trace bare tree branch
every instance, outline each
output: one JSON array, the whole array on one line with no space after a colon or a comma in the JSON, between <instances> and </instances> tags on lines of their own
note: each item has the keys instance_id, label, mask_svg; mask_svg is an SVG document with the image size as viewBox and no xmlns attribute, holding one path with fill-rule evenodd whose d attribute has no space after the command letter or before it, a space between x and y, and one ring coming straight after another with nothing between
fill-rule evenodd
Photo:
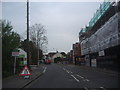
<instances>
[{"instance_id":1,"label":"bare tree branch","mask_svg":"<svg viewBox=\"0 0 120 90\"><path fill-rule=\"evenodd\" d=\"M46 52L45 47L47 48L46 45L48 44L48 40L46 36L46 30L45 30L43 25L39 24L34 24L34 25L30 27L30 37L31 41L32 41L36 44L37 48L43 50L44 51L45 50ZM43 49L43 47L44 47L44 48Z\"/></svg>"}]
</instances>

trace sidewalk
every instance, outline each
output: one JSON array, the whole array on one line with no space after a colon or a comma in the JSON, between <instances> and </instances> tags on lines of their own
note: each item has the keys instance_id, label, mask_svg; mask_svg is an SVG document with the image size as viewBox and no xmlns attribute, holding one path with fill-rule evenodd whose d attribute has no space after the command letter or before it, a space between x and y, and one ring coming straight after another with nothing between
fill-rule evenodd
<instances>
[{"instance_id":1,"label":"sidewalk","mask_svg":"<svg viewBox=\"0 0 120 90\"><path fill-rule=\"evenodd\" d=\"M6 78L2 80L2 88L22 88L26 86L26 85L30 83L34 80L41 75L42 75L43 69L44 69L43 66L45 65L40 64L42 65L40 65L37 67L31 67L31 71L32 75L31 74L30 79L24 79L24 77L20 76L19 75L19 74Z\"/></svg>"}]
</instances>

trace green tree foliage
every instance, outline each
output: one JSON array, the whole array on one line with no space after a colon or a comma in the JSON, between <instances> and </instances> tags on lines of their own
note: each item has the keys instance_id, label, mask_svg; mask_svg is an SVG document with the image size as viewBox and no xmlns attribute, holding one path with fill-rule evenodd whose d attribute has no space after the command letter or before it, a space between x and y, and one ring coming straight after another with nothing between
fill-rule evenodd
<instances>
[{"instance_id":1,"label":"green tree foliage","mask_svg":"<svg viewBox=\"0 0 120 90\"><path fill-rule=\"evenodd\" d=\"M13 27L12 27L11 23L5 20L1 20L0 23L2 23L2 65L3 73L3 77L9 76L9 75L13 74L13 61L14 63L12 55L13 48L14 49L16 48L19 47L20 43L20 38L19 34L15 33L17 32L12 31Z\"/></svg>"},{"instance_id":2,"label":"green tree foliage","mask_svg":"<svg viewBox=\"0 0 120 90\"><path fill-rule=\"evenodd\" d=\"M54 60L55 63L60 62L61 62L61 57L56 57Z\"/></svg>"},{"instance_id":3,"label":"green tree foliage","mask_svg":"<svg viewBox=\"0 0 120 90\"><path fill-rule=\"evenodd\" d=\"M29 41L25 40L21 42L21 48L25 50L27 52L28 47L27 43L29 43L29 44L30 50L29 48L30 54L30 64L37 64L38 60L38 49L36 45L36 44L31 41L27 42ZM42 59L43 53L41 52L43 51L39 49L39 59Z\"/></svg>"}]
</instances>

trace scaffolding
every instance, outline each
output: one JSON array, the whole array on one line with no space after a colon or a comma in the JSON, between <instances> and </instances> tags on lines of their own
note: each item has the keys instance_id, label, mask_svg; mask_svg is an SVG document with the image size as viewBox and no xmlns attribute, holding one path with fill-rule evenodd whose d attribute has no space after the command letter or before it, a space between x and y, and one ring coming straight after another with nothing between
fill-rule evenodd
<instances>
[{"instance_id":1,"label":"scaffolding","mask_svg":"<svg viewBox=\"0 0 120 90\"><path fill-rule=\"evenodd\" d=\"M94 27L96 23L108 10L112 7L115 2L112 1L111 3L111 0L107 0L109 1L106 1L101 4L100 5L99 9L97 10L93 17L90 21L88 25L89 26L85 26L87 27L81 29L79 33L79 37L83 36L82 35L82 34L86 33L90 34L88 33L91 32L93 26ZM89 36L89 35L88 34L88 36Z\"/></svg>"},{"instance_id":2,"label":"scaffolding","mask_svg":"<svg viewBox=\"0 0 120 90\"><path fill-rule=\"evenodd\" d=\"M119 38L120 39L119 37L120 33L118 27L120 25L118 25L120 22L120 12L117 13L113 16L99 29L94 33L91 37L87 38L81 42L81 48L82 52L81 50L82 55L85 55L91 53L98 52L107 48L119 45L120 44L119 40L120 42Z\"/></svg>"}]
</instances>

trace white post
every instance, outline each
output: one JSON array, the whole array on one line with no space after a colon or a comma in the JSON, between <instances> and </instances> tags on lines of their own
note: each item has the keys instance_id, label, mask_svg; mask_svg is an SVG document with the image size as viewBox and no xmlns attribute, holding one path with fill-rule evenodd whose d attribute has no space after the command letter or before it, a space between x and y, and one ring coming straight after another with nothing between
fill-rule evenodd
<instances>
[{"instance_id":1,"label":"white post","mask_svg":"<svg viewBox=\"0 0 120 90\"><path fill-rule=\"evenodd\" d=\"M15 75L16 67L16 57L15 55L14 66L14 73Z\"/></svg>"}]
</instances>

